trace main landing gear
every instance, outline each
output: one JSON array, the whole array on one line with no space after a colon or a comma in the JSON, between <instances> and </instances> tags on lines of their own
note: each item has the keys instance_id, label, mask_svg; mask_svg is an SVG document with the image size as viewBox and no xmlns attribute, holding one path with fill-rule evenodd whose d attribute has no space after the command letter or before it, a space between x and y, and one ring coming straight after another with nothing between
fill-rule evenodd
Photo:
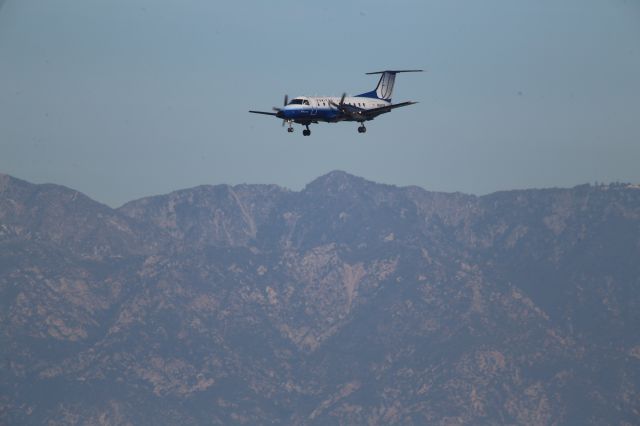
<instances>
[{"instance_id":1,"label":"main landing gear","mask_svg":"<svg viewBox=\"0 0 640 426\"><path fill-rule=\"evenodd\" d=\"M358 133L366 133L366 129L367 130L363 123L361 123L361 124L358 128Z\"/></svg>"},{"instance_id":2,"label":"main landing gear","mask_svg":"<svg viewBox=\"0 0 640 426\"><path fill-rule=\"evenodd\" d=\"M308 125L305 125L306 129L304 130L303 131L303 136L310 136L311 132L311 130L310 130Z\"/></svg>"}]
</instances>

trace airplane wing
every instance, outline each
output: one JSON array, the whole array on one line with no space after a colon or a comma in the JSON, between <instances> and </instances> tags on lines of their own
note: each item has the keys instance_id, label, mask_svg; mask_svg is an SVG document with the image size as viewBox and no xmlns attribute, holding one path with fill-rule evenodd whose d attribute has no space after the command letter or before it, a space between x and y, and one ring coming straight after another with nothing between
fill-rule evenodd
<instances>
[{"instance_id":1,"label":"airplane wing","mask_svg":"<svg viewBox=\"0 0 640 426\"><path fill-rule=\"evenodd\" d=\"M385 113L389 112L393 109L406 106L412 105L418 103L413 101L407 101L382 107L360 111L360 114L372 118Z\"/></svg>"},{"instance_id":2,"label":"airplane wing","mask_svg":"<svg viewBox=\"0 0 640 426\"><path fill-rule=\"evenodd\" d=\"M415 104L418 102L411 101L407 101L396 104L389 105L382 107L370 109L366 109L347 104L339 104L331 103L343 113L354 120L370 120L384 113L389 113L392 109Z\"/></svg>"},{"instance_id":3,"label":"airplane wing","mask_svg":"<svg viewBox=\"0 0 640 426\"><path fill-rule=\"evenodd\" d=\"M266 115L277 116L277 113L270 112L256 111L251 110L248 112L253 113Z\"/></svg>"}]
</instances>

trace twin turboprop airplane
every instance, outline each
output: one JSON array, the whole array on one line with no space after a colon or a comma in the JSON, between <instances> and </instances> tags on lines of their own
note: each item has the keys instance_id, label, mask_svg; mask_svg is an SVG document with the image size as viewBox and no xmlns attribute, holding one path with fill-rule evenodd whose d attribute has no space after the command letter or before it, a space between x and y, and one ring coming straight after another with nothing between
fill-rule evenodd
<instances>
[{"instance_id":1,"label":"twin turboprop airplane","mask_svg":"<svg viewBox=\"0 0 640 426\"><path fill-rule=\"evenodd\" d=\"M393 104L391 100L396 74L407 72L419 72L423 70L386 70L366 74L381 74L377 87L372 91L360 94L354 97L348 97L345 92L341 98L333 97L312 97L302 96L294 98L289 102L287 94L284 98L284 104L282 108L272 107L275 112L249 111L251 113L261 114L274 116L283 120L283 124L288 123L288 132L293 132L292 123L297 123L307 127L303 132L304 137L312 134L308 126L313 123L325 122L332 123L343 121L352 121L359 122L358 133L366 133L366 128L363 122L372 120L382 114L387 113L396 108L411 105L418 102L409 101Z\"/></svg>"}]
</instances>

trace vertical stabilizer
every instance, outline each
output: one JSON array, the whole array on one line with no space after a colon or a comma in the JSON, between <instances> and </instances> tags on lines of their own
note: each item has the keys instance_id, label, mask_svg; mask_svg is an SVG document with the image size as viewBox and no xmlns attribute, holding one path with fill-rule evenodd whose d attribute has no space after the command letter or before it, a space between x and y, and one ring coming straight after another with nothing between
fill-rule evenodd
<instances>
[{"instance_id":1,"label":"vertical stabilizer","mask_svg":"<svg viewBox=\"0 0 640 426\"><path fill-rule=\"evenodd\" d=\"M420 72L423 70L384 70L386 71L371 72L366 75L381 74L381 76L375 90L358 95L360 97L366 97L375 98L391 102L396 74L406 72Z\"/></svg>"}]
</instances>

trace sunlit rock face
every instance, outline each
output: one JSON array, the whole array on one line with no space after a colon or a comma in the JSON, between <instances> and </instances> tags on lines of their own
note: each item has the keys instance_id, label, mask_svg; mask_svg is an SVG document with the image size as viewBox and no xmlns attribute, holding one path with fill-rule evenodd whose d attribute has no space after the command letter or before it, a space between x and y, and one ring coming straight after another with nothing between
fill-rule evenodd
<instances>
[{"instance_id":1,"label":"sunlit rock face","mask_svg":"<svg viewBox=\"0 0 640 426\"><path fill-rule=\"evenodd\" d=\"M381 185L337 171L316 179L299 193L268 185L204 186L137 200L114 210L70 189L54 185L35 185L0 174L0 424L604 424L640 424L640 189L625 184L506 192L479 197Z\"/></svg>"}]
</instances>

